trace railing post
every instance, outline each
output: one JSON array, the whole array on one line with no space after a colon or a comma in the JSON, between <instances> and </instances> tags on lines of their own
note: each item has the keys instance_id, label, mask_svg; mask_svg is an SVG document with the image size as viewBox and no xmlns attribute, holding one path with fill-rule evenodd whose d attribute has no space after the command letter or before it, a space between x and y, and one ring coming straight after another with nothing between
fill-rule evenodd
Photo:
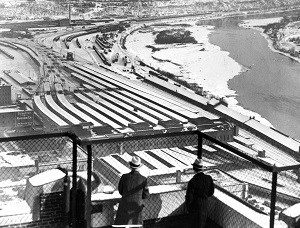
<instances>
[{"instance_id":1,"label":"railing post","mask_svg":"<svg viewBox=\"0 0 300 228\"><path fill-rule=\"evenodd\" d=\"M272 174L272 186L271 197L270 214L270 228L274 228L275 212L276 201L276 197L277 193L276 194L277 181L277 177L278 173L273 171Z\"/></svg>"},{"instance_id":2,"label":"railing post","mask_svg":"<svg viewBox=\"0 0 300 228\"><path fill-rule=\"evenodd\" d=\"M40 173L39 172L39 159L37 158L33 161L35 162L36 174Z\"/></svg>"},{"instance_id":3,"label":"railing post","mask_svg":"<svg viewBox=\"0 0 300 228\"><path fill-rule=\"evenodd\" d=\"M181 170L176 170L176 183L180 183L181 181Z\"/></svg>"},{"instance_id":4,"label":"railing post","mask_svg":"<svg viewBox=\"0 0 300 228\"><path fill-rule=\"evenodd\" d=\"M123 155L124 154L124 150L123 146L124 148L123 142L120 142L119 144L120 148L120 152L119 150L120 155Z\"/></svg>"},{"instance_id":5,"label":"railing post","mask_svg":"<svg viewBox=\"0 0 300 228\"><path fill-rule=\"evenodd\" d=\"M72 208L72 216L71 220L72 222L72 228L76 228L76 208L77 184L77 143L74 137L73 139L73 155L72 172L72 202L71 200Z\"/></svg>"},{"instance_id":6,"label":"railing post","mask_svg":"<svg viewBox=\"0 0 300 228\"><path fill-rule=\"evenodd\" d=\"M65 228L69 228L69 218L68 218L70 210L70 183L68 174L66 174L66 177L64 179L64 185L63 190L64 194L64 198L65 206L64 204L65 220Z\"/></svg>"},{"instance_id":7,"label":"railing post","mask_svg":"<svg viewBox=\"0 0 300 228\"><path fill-rule=\"evenodd\" d=\"M87 161L87 186L86 211L86 222L87 228L90 228L91 226L91 184L92 166L92 147L91 145L87 145L87 156L88 154Z\"/></svg>"},{"instance_id":8,"label":"railing post","mask_svg":"<svg viewBox=\"0 0 300 228\"><path fill-rule=\"evenodd\" d=\"M198 158L202 158L202 148L203 144L202 146L203 142L203 138L200 132L198 132L197 136L198 134L198 147L197 156Z\"/></svg>"}]
</instances>

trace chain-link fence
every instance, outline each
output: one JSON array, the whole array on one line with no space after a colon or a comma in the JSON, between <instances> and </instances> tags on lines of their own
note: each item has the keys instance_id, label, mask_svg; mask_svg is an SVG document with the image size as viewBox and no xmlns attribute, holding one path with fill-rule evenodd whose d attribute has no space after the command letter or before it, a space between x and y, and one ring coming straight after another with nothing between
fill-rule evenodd
<instances>
[{"instance_id":1,"label":"chain-link fence","mask_svg":"<svg viewBox=\"0 0 300 228\"><path fill-rule=\"evenodd\" d=\"M122 174L130 172L129 162L131 161L133 155L140 157L143 165L140 170L143 175L148 177L148 185L150 189L155 189L151 187L159 186L158 191L162 194L152 194L150 198L145 201L144 219L156 219L168 216L172 213L175 215L174 208L180 208L184 200L184 192L171 194L164 192L169 192L168 189L182 190L181 171L191 168L191 165L197 156L197 151L191 148L198 144L198 135L195 133L190 133L174 134L144 136L116 139L96 140L90 141L81 141L80 144L88 150L88 162L91 168L91 177L90 181L91 185L90 191L92 196L90 197L88 187L87 192L87 214L86 212L88 227L100 227L113 224L115 215L118 205L117 203L120 197L117 193L118 184ZM101 182L97 188L94 184L96 175L100 178ZM191 147L190 153L184 150L185 147ZM115 192L112 194L105 194L105 192ZM102 197L108 197L106 200ZM165 202L173 202L168 204Z\"/></svg>"},{"instance_id":2,"label":"chain-link fence","mask_svg":"<svg viewBox=\"0 0 300 228\"><path fill-rule=\"evenodd\" d=\"M68 222L67 211L70 207L66 204L70 202L67 198L68 191L65 185L69 170L72 175L73 157L73 142L67 134L54 134L50 135L28 136L20 137L4 138L0 139L0 165L1 169L0 180L0 227L12 226L14 224L29 224L33 227L45 227L50 221L53 225L57 224L57 227L61 227ZM82 150L77 161L82 161L86 168L86 157Z\"/></svg>"},{"instance_id":3,"label":"chain-link fence","mask_svg":"<svg viewBox=\"0 0 300 228\"><path fill-rule=\"evenodd\" d=\"M259 218L256 222L257 227L292 227L297 223L297 219L290 216L287 210L300 202L299 181L299 171L300 165L296 159L273 148L269 151L258 150L253 147L240 144L233 141L225 144L200 132L167 133L166 134L107 139L78 139L73 134L63 133L47 135L17 137L0 139L1 154L0 207L0 227L5 227L17 224L29 224L33 227L46 227L50 224L54 227L100 227L111 226L114 222L119 201L121 197L118 193L118 184L122 174L130 172L129 162L133 155L140 157L143 165L139 172L148 177L148 183L151 195L148 199L144 201L145 206L143 211L146 227L150 227L149 221L156 223L162 221L166 218L185 214L184 202L187 183L193 176L192 164L197 157L201 157L205 167L205 173L212 176L218 192L223 194L233 200L226 204L231 210L239 212L240 208L235 202L243 205L248 209L266 218L264 223ZM228 210L224 207L216 211L216 207L210 207L210 214L218 223L220 218L224 219L227 215ZM230 222L237 224L244 224L243 218L234 214L230 218Z\"/></svg>"},{"instance_id":4,"label":"chain-link fence","mask_svg":"<svg viewBox=\"0 0 300 228\"><path fill-rule=\"evenodd\" d=\"M236 140L223 144L209 137L203 136L202 157L204 162L208 163L208 168L206 172L212 176L218 189L242 203L258 215L264 215L259 222L259 216L256 218L258 227L294 227L291 222L284 216L284 211L288 208L299 203L300 199L298 172L300 166L297 158L294 158L287 153L285 153L276 148L269 145L260 143L259 149L257 149L257 144L245 138L243 142ZM237 223L243 224L243 222L231 218L236 227L238 227ZM238 205L233 204L229 206L234 210L239 210Z\"/></svg>"},{"instance_id":5,"label":"chain-link fence","mask_svg":"<svg viewBox=\"0 0 300 228\"><path fill-rule=\"evenodd\" d=\"M184 132L180 133L173 133L151 136L94 140L80 140L79 144L86 148L88 152L88 171L87 188L85 217L88 227L103 227L113 225L120 198L118 191L118 184L122 174L130 172L129 162L133 155L139 156L143 164L140 172L148 178L148 185L154 192L149 199L145 200L145 207L143 211L145 220L158 220L165 217L184 213L185 190L188 182L194 174L191 165L197 157L202 157L207 174L212 176L217 189L253 211L267 218L264 224L268 227L277 226L283 210L299 202L297 175L293 170L298 170L300 164L289 166L289 162L279 168L266 159L261 152L249 147L242 148L232 143L224 144L217 140L199 132ZM96 175L100 179L98 188L94 183ZM230 205L234 210L239 211L236 205ZM237 220L243 218L237 218L236 223L244 224Z\"/></svg>"}]
</instances>

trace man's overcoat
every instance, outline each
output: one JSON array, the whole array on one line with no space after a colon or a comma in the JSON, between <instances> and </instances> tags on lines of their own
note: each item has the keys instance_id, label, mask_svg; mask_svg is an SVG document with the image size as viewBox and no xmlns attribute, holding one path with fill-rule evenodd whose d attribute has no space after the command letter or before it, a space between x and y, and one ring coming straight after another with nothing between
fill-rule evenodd
<instances>
[{"instance_id":1,"label":"man's overcoat","mask_svg":"<svg viewBox=\"0 0 300 228\"><path fill-rule=\"evenodd\" d=\"M196 227L200 228L204 226L206 222L208 211L208 197L212 196L214 192L214 185L212 177L203 173L204 172L198 172L200 173L196 173L193 177L188 183L186 195L186 205L188 212L191 216L190 221L192 224L191 223L191 227Z\"/></svg>"},{"instance_id":2,"label":"man's overcoat","mask_svg":"<svg viewBox=\"0 0 300 228\"><path fill-rule=\"evenodd\" d=\"M143 224L142 210L144 206L143 203L143 199L145 199L149 196L149 192L147 182L147 178L143 176L136 170L132 170L131 172L123 175L122 176L119 182L118 189L119 192L122 197L117 212L115 221L115 225L138 224Z\"/></svg>"}]
</instances>

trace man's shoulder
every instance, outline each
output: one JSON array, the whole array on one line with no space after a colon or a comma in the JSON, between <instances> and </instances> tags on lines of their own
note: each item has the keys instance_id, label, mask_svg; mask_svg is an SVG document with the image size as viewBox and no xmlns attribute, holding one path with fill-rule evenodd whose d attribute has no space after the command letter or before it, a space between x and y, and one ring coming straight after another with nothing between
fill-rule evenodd
<instances>
[{"instance_id":1,"label":"man's shoulder","mask_svg":"<svg viewBox=\"0 0 300 228\"><path fill-rule=\"evenodd\" d=\"M131 172L121 175L125 178L133 175L134 176L145 179L147 179L147 178L138 172Z\"/></svg>"},{"instance_id":2,"label":"man's shoulder","mask_svg":"<svg viewBox=\"0 0 300 228\"><path fill-rule=\"evenodd\" d=\"M144 179L148 179L139 172L135 172L135 176L136 175L141 178Z\"/></svg>"},{"instance_id":3,"label":"man's shoulder","mask_svg":"<svg viewBox=\"0 0 300 228\"><path fill-rule=\"evenodd\" d=\"M128 178L130 175L130 173L125 173L123 174L122 174L121 178L124 179Z\"/></svg>"},{"instance_id":4,"label":"man's shoulder","mask_svg":"<svg viewBox=\"0 0 300 228\"><path fill-rule=\"evenodd\" d=\"M213 178L209 175L201 172L202 173L198 173L194 175L193 179L202 178L208 179L212 179Z\"/></svg>"},{"instance_id":5,"label":"man's shoulder","mask_svg":"<svg viewBox=\"0 0 300 228\"><path fill-rule=\"evenodd\" d=\"M212 179L212 176L208 174L203 173L206 178L208 179Z\"/></svg>"}]
</instances>

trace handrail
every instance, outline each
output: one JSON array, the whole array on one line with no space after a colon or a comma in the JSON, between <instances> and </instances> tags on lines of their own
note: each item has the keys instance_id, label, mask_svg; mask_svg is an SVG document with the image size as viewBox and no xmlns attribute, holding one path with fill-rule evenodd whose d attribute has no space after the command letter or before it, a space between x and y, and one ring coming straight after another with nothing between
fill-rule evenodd
<instances>
[{"instance_id":1,"label":"handrail","mask_svg":"<svg viewBox=\"0 0 300 228\"><path fill-rule=\"evenodd\" d=\"M264 170L272 173L271 203L270 206L270 227L274 227L275 211L277 191L276 189L277 185L277 176L280 171L291 170L295 170L300 168L300 164L281 167L276 167L275 165L267 164L234 148L230 145L220 141L197 130L195 131L190 131L167 133L163 133L151 135L129 136L122 134L115 138L81 138L73 132L69 131L67 132L51 133L35 135L16 136L12 137L0 138L0 143L14 141L29 140L53 138L68 137L73 144L72 155L73 153L72 176L72 190L71 194L73 199L76 199L77 180L78 146L84 146L87 150L87 200L89 206L91 204L91 184L92 158L93 153L92 148L92 144L119 143L134 141L144 140L148 139L153 140L161 138L168 138L184 136L197 136L197 138L191 138L191 142L196 144L198 147L197 156L202 158L202 146L206 140L223 148L228 150L237 156L250 162ZM87 211L87 217L88 228L91 224L91 207L88 206ZM76 226L76 210L72 210L71 219L74 226ZM72 200L72 208L76 208L76 200ZM222 191L227 192L223 188Z\"/></svg>"},{"instance_id":2,"label":"handrail","mask_svg":"<svg viewBox=\"0 0 300 228\"><path fill-rule=\"evenodd\" d=\"M122 135L118 138L86 138L82 139L78 138L78 144L82 146L83 146L101 143L122 142L135 140L139 140L152 138L153 139L158 138L162 138L187 135L193 135L191 134L197 135L201 138L206 139L218 145L219 145L235 154L249 161L263 169L270 172L279 172L281 171L300 168L300 165L295 165L283 167L277 167L274 165L269 165L263 162L256 159L255 158L244 153L225 143L221 142L214 138L203 133L198 130L194 131L190 131L170 133L155 134L155 135L148 136L142 135L144 136L139 136L125 137Z\"/></svg>"},{"instance_id":3,"label":"handrail","mask_svg":"<svg viewBox=\"0 0 300 228\"><path fill-rule=\"evenodd\" d=\"M34 135L15 136L10 137L6 137L0 138L0 144L1 142L18 141L24 140L39 139L46 138L63 137L68 137L72 139L78 138L77 137L74 133L68 132L60 132L58 133L50 133Z\"/></svg>"}]
</instances>

